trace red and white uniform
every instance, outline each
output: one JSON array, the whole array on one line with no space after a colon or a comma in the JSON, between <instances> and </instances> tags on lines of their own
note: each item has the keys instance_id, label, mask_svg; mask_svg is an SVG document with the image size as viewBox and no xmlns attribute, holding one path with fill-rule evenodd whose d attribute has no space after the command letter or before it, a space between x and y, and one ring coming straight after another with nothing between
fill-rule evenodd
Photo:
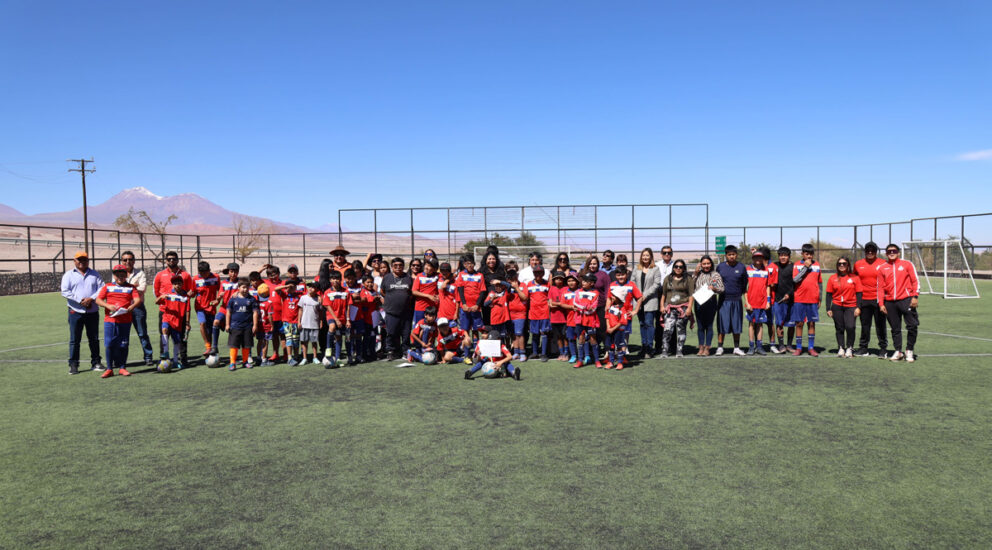
<instances>
[{"instance_id":1,"label":"red and white uniform","mask_svg":"<svg viewBox=\"0 0 992 550\"><path fill-rule=\"evenodd\" d=\"M620 327L618 331L622 330L631 320L630 315L620 307L616 307L615 306L607 309L605 316L607 323L607 328L619 325Z\"/></svg>"},{"instance_id":2,"label":"red and white uniform","mask_svg":"<svg viewBox=\"0 0 992 550\"><path fill-rule=\"evenodd\" d=\"M526 293L528 300L528 318L531 320L544 320L549 319L550 314L549 305L549 286L547 282L540 282L534 280L523 284L522 290Z\"/></svg>"},{"instance_id":3,"label":"red and white uniform","mask_svg":"<svg viewBox=\"0 0 992 550\"><path fill-rule=\"evenodd\" d=\"M578 322L581 316L575 309L568 309L566 317L566 325L570 327L574 327L578 325ZM569 306L573 305L575 296L578 290L573 290L566 287L564 292L562 294L560 302Z\"/></svg>"},{"instance_id":4,"label":"red and white uniform","mask_svg":"<svg viewBox=\"0 0 992 550\"><path fill-rule=\"evenodd\" d=\"M770 262L765 266L768 273L768 279L767 283L770 289L770 296L773 302L776 302L775 290L777 283L778 285L779 269L776 263Z\"/></svg>"},{"instance_id":5,"label":"red and white uniform","mask_svg":"<svg viewBox=\"0 0 992 550\"><path fill-rule=\"evenodd\" d=\"M274 323L282 321L282 310L281 297L277 291L274 291L275 287L279 286L283 284L280 278L276 277L277 278L271 278L264 280L270 290L270 300L273 304L273 316L272 318ZM222 301L222 307L226 302L227 301Z\"/></svg>"},{"instance_id":6,"label":"red and white uniform","mask_svg":"<svg viewBox=\"0 0 992 550\"><path fill-rule=\"evenodd\" d=\"M438 285L439 279L438 275L428 276L422 273L417 275L413 276L412 291L434 296L439 296ZM419 297L415 297L414 311L425 311L430 306L435 304L426 298Z\"/></svg>"},{"instance_id":7,"label":"red and white uniform","mask_svg":"<svg viewBox=\"0 0 992 550\"><path fill-rule=\"evenodd\" d=\"M97 297L111 305L115 305L121 308L126 308L131 306L138 298L140 294L134 286L129 283L119 284L113 282L104 284L97 293ZM132 320L132 313L126 313L112 318L110 308L105 308L105 314L104 321L114 323L130 323Z\"/></svg>"},{"instance_id":8,"label":"red and white uniform","mask_svg":"<svg viewBox=\"0 0 992 550\"><path fill-rule=\"evenodd\" d=\"M851 274L844 277L840 277L836 274L832 274L829 278L826 289L827 294L832 294L832 304L844 307L857 307L857 293L863 293L864 288L860 279L857 275Z\"/></svg>"},{"instance_id":9,"label":"red and white uniform","mask_svg":"<svg viewBox=\"0 0 992 550\"><path fill-rule=\"evenodd\" d=\"M917 276L914 265L910 261L903 259L898 259L893 262L886 261L878 270L877 285L877 300L880 305L887 301L898 301L906 298L919 296L920 282Z\"/></svg>"},{"instance_id":10,"label":"red and white uniform","mask_svg":"<svg viewBox=\"0 0 992 550\"><path fill-rule=\"evenodd\" d=\"M579 325L589 328L600 328L599 319L597 314L597 310L599 299L599 292L591 289L589 290L580 290L576 291L573 304L577 311Z\"/></svg>"},{"instance_id":11,"label":"red and white uniform","mask_svg":"<svg viewBox=\"0 0 992 550\"><path fill-rule=\"evenodd\" d=\"M153 289L156 298L172 292L172 286L171 279L175 273L167 268L156 274L153 283ZM186 270L181 270L177 273L183 278L183 290L187 292L194 289L193 277Z\"/></svg>"},{"instance_id":12,"label":"red and white uniform","mask_svg":"<svg viewBox=\"0 0 992 550\"><path fill-rule=\"evenodd\" d=\"M257 299L259 304L259 308L263 332L267 333L273 331L272 318L273 309L274 307L271 299L259 296Z\"/></svg>"},{"instance_id":13,"label":"red and white uniform","mask_svg":"<svg viewBox=\"0 0 992 550\"><path fill-rule=\"evenodd\" d=\"M622 285L615 281L611 282L609 288L609 293L619 295L622 301L622 307L628 315L633 311L634 302L641 299L642 295L641 291L629 280Z\"/></svg>"},{"instance_id":14,"label":"red and white uniform","mask_svg":"<svg viewBox=\"0 0 992 550\"><path fill-rule=\"evenodd\" d=\"M437 336L437 349L442 352L447 351L452 351L456 353L462 349L462 344L464 340L466 333L464 330L457 328L451 328L449 335L445 336L438 331Z\"/></svg>"},{"instance_id":15,"label":"red and white uniform","mask_svg":"<svg viewBox=\"0 0 992 550\"><path fill-rule=\"evenodd\" d=\"M379 308L381 300L381 295L375 290L372 291L362 288L359 293L361 301L358 305L358 310L356 319L370 325L372 324L372 313Z\"/></svg>"},{"instance_id":16,"label":"red and white uniform","mask_svg":"<svg viewBox=\"0 0 992 550\"><path fill-rule=\"evenodd\" d=\"M853 271L860 279L864 289L863 296L863 301L877 301L877 288L878 270L887 262L881 259L877 258L874 262L869 263L864 259L857 260L854 264Z\"/></svg>"},{"instance_id":17,"label":"red and white uniform","mask_svg":"<svg viewBox=\"0 0 992 550\"><path fill-rule=\"evenodd\" d=\"M523 301L519 292L511 286L507 291L507 307L510 321L526 319L527 315L527 304Z\"/></svg>"},{"instance_id":18,"label":"red and white uniform","mask_svg":"<svg viewBox=\"0 0 992 550\"><path fill-rule=\"evenodd\" d=\"M796 284L794 300L795 303L813 304L818 304L820 296L819 286L822 282L820 267L819 263L814 261L809 269L809 273L804 278L801 283ZM795 278L804 266L802 261L798 261L794 263L792 276Z\"/></svg>"},{"instance_id":19,"label":"red and white uniform","mask_svg":"<svg viewBox=\"0 0 992 550\"><path fill-rule=\"evenodd\" d=\"M345 282L344 287L351 297L351 302L348 315L349 320L356 321L359 315L362 297L361 293L362 289L360 284L356 283L354 287L350 287Z\"/></svg>"},{"instance_id":20,"label":"red and white uniform","mask_svg":"<svg viewBox=\"0 0 992 550\"><path fill-rule=\"evenodd\" d=\"M747 265L746 270L748 281L746 297L748 305L751 309L768 309L769 273L765 267L760 269L753 265Z\"/></svg>"},{"instance_id":21,"label":"red and white uniform","mask_svg":"<svg viewBox=\"0 0 992 550\"><path fill-rule=\"evenodd\" d=\"M196 295L194 307L196 311L203 311L212 314L216 314L217 307L211 302L215 301L220 289L220 280L214 273L209 273L205 278L198 275L194 277L194 283Z\"/></svg>"},{"instance_id":22,"label":"red and white uniform","mask_svg":"<svg viewBox=\"0 0 992 550\"><path fill-rule=\"evenodd\" d=\"M438 293L439 297L438 312L438 317L457 320L458 318L458 297L457 288L453 280L451 283L443 280L438 281Z\"/></svg>"},{"instance_id":23,"label":"red and white uniform","mask_svg":"<svg viewBox=\"0 0 992 550\"><path fill-rule=\"evenodd\" d=\"M567 311L559 306L550 308L550 314L549 318L551 323L556 324L562 324L566 323L567 316L566 315ZM568 291L568 288L564 286L559 287L552 285L549 290L548 298L550 302L561 303L563 294Z\"/></svg>"},{"instance_id":24,"label":"red and white uniform","mask_svg":"<svg viewBox=\"0 0 992 550\"><path fill-rule=\"evenodd\" d=\"M299 313L298 303L300 295L295 292L295 287L288 287L277 292L280 297L282 310L281 314L283 322L291 324L297 324Z\"/></svg>"},{"instance_id":25,"label":"red and white uniform","mask_svg":"<svg viewBox=\"0 0 992 550\"><path fill-rule=\"evenodd\" d=\"M221 299L218 311L226 315L226 306L230 299L237 293L238 285L238 281L228 279L220 281L219 290L218 294Z\"/></svg>"},{"instance_id":26,"label":"red and white uniform","mask_svg":"<svg viewBox=\"0 0 992 550\"><path fill-rule=\"evenodd\" d=\"M473 306L477 304L479 296L483 294L486 290L484 277L481 273L477 271L471 274L465 271L461 271L456 278L456 286L462 289L464 297L463 305L469 306Z\"/></svg>"},{"instance_id":27,"label":"red and white uniform","mask_svg":"<svg viewBox=\"0 0 992 550\"><path fill-rule=\"evenodd\" d=\"M349 309L351 305L351 294L345 289L335 290L334 288L330 288L323 293L322 303L326 311L326 320L334 323L337 318L338 328L344 327L348 320Z\"/></svg>"},{"instance_id":28,"label":"red and white uniform","mask_svg":"<svg viewBox=\"0 0 992 550\"><path fill-rule=\"evenodd\" d=\"M427 347L435 347L434 338L438 330L436 324L432 322L428 323L425 319L421 319L413 329L411 332L410 341L413 344L419 345L414 338L415 336L421 340Z\"/></svg>"},{"instance_id":29,"label":"red and white uniform","mask_svg":"<svg viewBox=\"0 0 992 550\"><path fill-rule=\"evenodd\" d=\"M501 345L501 355L497 357L490 357L482 355L481 350L478 343L475 348L474 353L480 357L480 361L484 363L489 361L496 363L512 356L511 352L509 350L505 345Z\"/></svg>"},{"instance_id":30,"label":"red and white uniform","mask_svg":"<svg viewBox=\"0 0 992 550\"><path fill-rule=\"evenodd\" d=\"M486 302L490 307L490 313L491 325L501 325L510 320L507 301L508 299L508 292L505 290L499 293L491 292L487 295Z\"/></svg>"},{"instance_id":31,"label":"red and white uniform","mask_svg":"<svg viewBox=\"0 0 992 550\"><path fill-rule=\"evenodd\" d=\"M185 318L189 310L190 305L188 296L177 294L172 290L168 293L163 295L165 299L159 306L163 323L167 323L172 330L181 330L184 328Z\"/></svg>"}]
</instances>

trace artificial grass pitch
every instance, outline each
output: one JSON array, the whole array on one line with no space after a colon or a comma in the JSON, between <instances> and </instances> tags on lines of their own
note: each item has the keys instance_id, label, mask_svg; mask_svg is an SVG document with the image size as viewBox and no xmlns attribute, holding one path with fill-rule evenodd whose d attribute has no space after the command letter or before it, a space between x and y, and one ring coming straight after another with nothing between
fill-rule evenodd
<instances>
[{"instance_id":1,"label":"artificial grass pitch","mask_svg":"<svg viewBox=\"0 0 992 550\"><path fill-rule=\"evenodd\" d=\"M92 371L68 377L64 346L34 347L68 340L62 298L52 294L0 298L0 526L0 547L146 548L153 547L567 547L793 547L989 547L992 543L992 356L935 357L931 354L992 353L992 342L921 334L916 350L925 356L913 365L866 358L723 357L647 361L620 373L574 368L556 361L523 363L523 380L462 380L463 365L397 369L386 363L327 370L319 366L275 366L232 372L202 366L166 375L138 366L133 377L102 380ZM992 339L987 301L921 298L922 331ZM834 349L832 322L823 316L817 346ZM194 329L190 354L203 351ZM141 358L132 332L131 359Z\"/></svg>"}]
</instances>

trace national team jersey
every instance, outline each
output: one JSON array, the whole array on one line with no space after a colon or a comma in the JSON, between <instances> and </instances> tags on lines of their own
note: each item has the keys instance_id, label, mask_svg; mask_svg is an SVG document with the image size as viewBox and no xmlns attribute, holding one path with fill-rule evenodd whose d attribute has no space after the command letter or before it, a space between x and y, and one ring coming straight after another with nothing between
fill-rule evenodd
<instances>
[{"instance_id":1,"label":"national team jersey","mask_svg":"<svg viewBox=\"0 0 992 550\"><path fill-rule=\"evenodd\" d=\"M573 304L577 310L578 320L579 324L585 327L600 328L599 320L597 312L599 297L599 292L595 290L578 290L573 300Z\"/></svg>"},{"instance_id":2,"label":"national team jersey","mask_svg":"<svg viewBox=\"0 0 992 550\"><path fill-rule=\"evenodd\" d=\"M547 282L539 282L535 280L523 285L528 299L528 318L531 320L542 320L549 319L549 287Z\"/></svg>"},{"instance_id":3,"label":"national team jersey","mask_svg":"<svg viewBox=\"0 0 992 550\"><path fill-rule=\"evenodd\" d=\"M492 361L493 362L498 362L506 358L511 357L511 353L505 345L501 345L501 355L498 357L489 357L482 355L481 350L478 343L475 348L475 354L479 356L481 361L484 362Z\"/></svg>"},{"instance_id":4,"label":"national team jersey","mask_svg":"<svg viewBox=\"0 0 992 550\"><path fill-rule=\"evenodd\" d=\"M214 273L209 273L205 278L198 275L194 277L194 283L196 295L194 307L196 311L204 311L211 314L216 313L216 306L211 302L215 301L220 289L220 280Z\"/></svg>"},{"instance_id":5,"label":"national team jersey","mask_svg":"<svg viewBox=\"0 0 992 550\"><path fill-rule=\"evenodd\" d=\"M218 294L221 300L218 309L222 312L226 312L226 306L232 296L233 297L237 293L238 283L237 279L233 280L223 280L219 282L219 289Z\"/></svg>"},{"instance_id":6,"label":"national team jersey","mask_svg":"<svg viewBox=\"0 0 992 550\"><path fill-rule=\"evenodd\" d=\"M283 283L279 277L266 279L265 282L270 289L270 300L273 304L273 308L272 319L274 323L282 321L282 310L281 297L278 292L273 289L278 286L279 286Z\"/></svg>"},{"instance_id":7,"label":"national team jersey","mask_svg":"<svg viewBox=\"0 0 992 550\"><path fill-rule=\"evenodd\" d=\"M566 288L562 294L560 302L565 305L572 306L577 290L574 290ZM580 316L575 309L567 309L566 324L571 327L577 326Z\"/></svg>"},{"instance_id":8,"label":"national team jersey","mask_svg":"<svg viewBox=\"0 0 992 550\"><path fill-rule=\"evenodd\" d=\"M634 302L641 299L642 295L641 291L629 280L622 285L615 281L611 282L609 289L610 294L619 294L622 301L622 306L625 312L629 315L633 309Z\"/></svg>"},{"instance_id":9,"label":"national team jersey","mask_svg":"<svg viewBox=\"0 0 992 550\"><path fill-rule=\"evenodd\" d=\"M344 326L348 320L349 307L351 306L351 295L346 289L336 290L331 288L324 292L322 303L325 307L327 321L332 321L336 318L339 325Z\"/></svg>"},{"instance_id":10,"label":"national team jersey","mask_svg":"<svg viewBox=\"0 0 992 550\"><path fill-rule=\"evenodd\" d=\"M299 312L298 303L300 296L295 291L295 287L289 287L278 292L281 298L282 312L282 321L287 323L294 324L298 323L298 318Z\"/></svg>"},{"instance_id":11,"label":"national team jersey","mask_svg":"<svg viewBox=\"0 0 992 550\"><path fill-rule=\"evenodd\" d=\"M168 293L163 295L165 300L159 305L163 323L167 323L172 330L182 330L184 326L186 314L188 313L190 304L187 296L176 294L173 290Z\"/></svg>"},{"instance_id":12,"label":"national team jersey","mask_svg":"<svg viewBox=\"0 0 992 550\"><path fill-rule=\"evenodd\" d=\"M775 290L778 283L779 269L777 265L773 262L766 264L766 268L768 272L768 284L771 298L773 302L776 301Z\"/></svg>"},{"instance_id":13,"label":"national team jersey","mask_svg":"<svg viewBox=\"0 0 992 550\"><path fill-rule=\"evenodd\" d=\"M428 276L422 273L412 277L412 290L426 294L435 296L439 295L438 286L439 279L438 275ZM435 304L428 299L420 297L415 297L414 311L424 311L428 307Z\"/></svg>"},{"instance_id":14,"label":"national team jersey","mask_svg":"<svg viewBox=\"0 0 992 550\"><path fill-rule=\"evenodd\" d=\"M619 325L621 327L625 327L630 321L630 317L628 313L620 307L613 306L613 307L608 308L605 314L605 318L607 322L607 328Z\"/></svg>"},{"instance_id":15,"label":"national team jersey","mask_svg":"<svg viewBox=\"0 0 992 550\"><path fill-rule=\"evenodd\" d=\"M441 279L438 284L439 297L438 314L438 318L458 319L458 294L456 285L453 281L450 283Z\"/></svg>"},{"instance_id":16,"label":"national team jersey","mask_svg":"<svg viewBox=\"0 0 992 550\"><path fill-rule=\"evenodd\" d=\"M372 324L372 313L379 308L381 301L381 294L374 290L372 291L362 288L359 293L361 301L358 305L358 310L356 319L370 325Z\"/></svg>"},{"instance_id":17,"label":"national team jersey","mask_svg":"<svg viewBox=\"0 0 992 550\"><path fill-rule=\"evenodd\" d=\"M349 318L352 322L358 319L360 311L361 294L362 288L357 282L355 287L350 287L344 283L344 287L351 297L351 303L349 307Z\"/></svg>"},{"instance_id":18,"label":"national team jersey","mask_svg":"<svg viewBox=\"0 0 992 550\"><path fill-rule=\"evenodd\" d=\"M520 293L511 286L507 291L508 292L507 305L510 320L519 320L526 319L527 315L527 306L522 299Z\"/></svg>"},{"instance_id":19,"label":"national team jersey","mask_svg":"<svg viewBox=\"0 0 992 550\"><path fill-rule=\"evenodd\" d=\"M269 298L261 297L257 298L259 308L263 332L272 332L273 330L272 320L273 304Z\"/></svg>"},{"instance_id":20,"label":"national team jersey","mask_svg":"<svg viewBox=\"0 0 992 550\"><path fill-rule=\"evenodd\" d=\"M839 306L846 307L853 307L857 306L857 293L863 293L864 289L861 280L857 275L851 274L841 278L837 274L833 274L829 278L826 289L827 294L832 294L832 303Z\"/></svg>"},{"instance_id":21,"label":"national team jersey","mask_svg":"<svg viewBox=\"0 0 992 550\"><path fill-rule=\"evenodd\" d=\"M415 336L421 340L428 347L434 347L433 340L438 329L435 323L428 323L425 319L421 319L413 329L411 332L410 341L412 344L416 344Z\"/></svg>"},{"instance_id":22,"label":"national team jersey","mask_svg":"<svg viewBox=\"0 0 992 550\"><path fill-rule=\"evenodd\" d=\"M483 276L480 272L470 273L463 271L456 276L456 285L460 290L462 297L461 304L469 306L473 306L477 304L480 295L484 293L486 289L485 281Z\"/></svg>"},{"instance_id":23,"label":"national team jersey","mask_svg":"<svg viewBox=\"0 0 992 550\"><path fill-rule=\"evenodd\" d=\"M97 297L111 305L115 305L121 308L127 308L141 295L131 283L118 284L113 282L104 284L97 293ZM132 320L132 313L127 313L112 317L110 308L105 308L105 314L104 321L114 323L130 323Z\"/></svg>"},{"instance_id":24,"label":"national team jersey","mask_svg":"<svg viewBox=\"0 0 992 550\"><path fill-rule=\"evenodd\" d=\"M819 302L819 286L822 282L820 267L819 263L814 261L809 269L808 273L801 282L796 284L795 293L795 303L815 304ZM797 277L803 265L803 261L797 261L793 266L793 278Z\"/></svg>"},{"instance_id":25,"label":"national team jersey","mask_svg":"<svg viewBox=\"0 0 992 550\"><path fill-rule=\"evenodd\" d=\"M566 310L559 306L550 307L550 323L561 324L566 323ZM550 287L548 297L549 301L560 304L562 301L562 295L569 289L564 286L559 287L553 285Z\"/></svg>"},{"instance_id":26,"label":"national team jersey","mask_svg":"<svg viewBox=\"0 0 992 550\"><path fill-rule=\"evenodd\" d=\"M464 330L457 328L451 328L450 333L446 336L442 334L438 330L437 337L437 349L440 351L458 351L461 349L466 333Z\"/></svg>"},{"instance_id":27,"label":"national team jersey","mask_svg":"<svg viewBox=\"0 0 992 550\"><path fill-rule=\"evenodd\" d=\"M157 273L153 281L154 296L158 297L172 292L172 288L171 277L176 274L167 268ZM189 291L194 289L193 277L186 270L181 270L177 273L183 278L183 283L182 287L184 291Z\"/></svg>"},{"instance_id":28,"label":"national team jersey","mask_svg":"<svg viewBox=\"0 0 992 550\"><path fill-rule=\"evenodd\" d=\"M868 263L864 258L854 262L853 271L860 279L864 289L863 298L866 301L877 301L877 283L878 271L886 261L877 258L873 263Z\"/></svg>"},{"instance_id":29,"label":"national team jersey","mask_svg":"<svg viewBox=\"0 0 992 550\"><path fill-rule=\"evenodd\" d=\"M492 325L500 325L510 320L507 302L508 294L505 290L499 293L491 292L487 295L486 302L490 307L490 317Z\"/></svg>"},{"instance_id":30,"label":"national team jersey","mask_svg":"<svg viewBox=\"0 0 992 550\"><path fill-rule=\"evenodd\" d=\"M228 313L230 326L232 330L241 330L253 328L254 320L254 313L258 307L258 302L249 296L242 297L238 293L227 302L226 307Z\"/></svg>"},{"instance_id":31,"label":"national team jersey","mask_svg":"<svg viewBox=\"0 0 992 550\"><path fill-rule=\"evenodd\" d=\"M746 298L748 304L751 309L768 309L769 273L765 267L760 269L753 265L748 265L746 268L748 279Z\"/></svg>"}]
</instances>

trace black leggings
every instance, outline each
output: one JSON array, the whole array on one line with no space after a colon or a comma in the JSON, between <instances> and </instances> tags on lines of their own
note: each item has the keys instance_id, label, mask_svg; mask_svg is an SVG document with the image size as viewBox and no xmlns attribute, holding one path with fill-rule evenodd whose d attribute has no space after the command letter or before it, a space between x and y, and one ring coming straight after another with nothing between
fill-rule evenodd
<instances>
[{"instance_id":1,"label":"black leggings","mask_svg":"<svg viewBox=\"0 0 992 550\"><path fill-rule=\"evenodd\" d=\"M853 348L855 337L856 320L855 313L855 307L843 307L832 303L830 311L833 313L833 319L835 327L835 331L838 347L842 350Z\"/></svg>"}]
</instances>

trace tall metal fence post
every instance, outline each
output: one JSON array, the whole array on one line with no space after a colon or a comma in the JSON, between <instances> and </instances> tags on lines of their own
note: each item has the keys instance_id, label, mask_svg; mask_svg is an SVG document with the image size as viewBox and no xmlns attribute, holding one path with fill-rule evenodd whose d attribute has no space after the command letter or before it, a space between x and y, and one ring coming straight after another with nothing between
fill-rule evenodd
<instances>
[{"instance_id":1,"label":"tall metal fence post","mask_svg":"<svg viewBox=\"0 0 992 550\"><path fill-rule=\"evenodd\" d=\"M593 254L597 253L599 249L598 242L598 207L594 205L594 247Z\"/></svg>"},{"instance_id":2,"label":"tall metal fence post","mask_svg":"<svg viewBox=\"0 0 992 550\"><path fill-rule=\"evenodd\" d=\"M377 219L377 215L378 209L373 210L373 218L374 224L373 224L375 253L378 253L378 236ZM450 221L449 223L449 230L450 228Z\"/></svg>"},{"instance_id":3,"label":"tall metal fence post","mask_svg":"<svg viewBox=\"0 0 992 550\"><path fill-rule=\"evenodd\" d=\"M232 262L236 262L237 261L236 252L236 235L232 235Z\"/></svg>"},{"instance_id":4,"label":"tall metal fence post","mask_svg":"<svg viewBox=\"0 0 992 550\"><path fill-rule=\"evenodd\" d=\"M141 262L141 269L144 270L146 266L145 265L145 241L144 234L139 232L139 250Z\"/></svg>"},{"instance_id":5,"label":"tall metal fence post","mask_svg":"<svg viewBox=\"0 0 992 550\"><path fill-rule=\"evenodd\" d=\"M410 232L411 260L416 257L415 246L414 223L414 217L413 210L411 207L410 212Z\"/></svg>"},{"instance_id":6,"label":"tall metal fence post","mask_svg":"<svg viewBox=\"0 0 992 550\"><path fill-rule=\"evenodd\" d=\"M341 216L341 212L339 209L338 214L338 244L339 246L343 246L342 237Z\"/></svg>"},{"instance_id":7,"label":"tall metal fence post","mask_svg":"<svg viewBox=\"0 0 992 550\"><path fill-rule=\"evenodd\" d=\"M483 209L484 217L484 242L488 245L488 218L487 220L488 213L488 209L484 207Z\"/></svg>"},{"instance_id":8,"label":"tall metal fence post","mask_svg":"<svg viewBox=\"0 0 992 550\"><path fill-rule=\"evenodd\" d=\"M62 272L66 272L66 263L65 240L65 230L63 227L61 230L61 236L62 258Z\"/></svg>"},{"instance_id":9,"label":"tall metal fence post","mask_svg":"<svg viewBox=\"0 0 992 550\"><path fill-rule=\"evenodd\" d=\"M669 232L668 246L671 247L673 241L672 230L673 220L672 205L669 205L668 208L669 213L668 220L668 234Z\"/></svg>"},{"instance_id":10,"label":"tall metal fence post","mask_svg":"<svg viewBox=\"0 0 992 550\"><path fill-rule=\"evenodd\" d=\"M268 264L273 264L274 262L273 261L271 245L271 234L266 234L267 245ZM339 240L339 245L340 243L340 238Z\"/></svg>"},{"instance_id":11,"label":"tall metal fence post","mask_svg":"<svg viewBox=\"0 0 992 550\"><path fill-rule=\"evenodd\" d=\"M633 259L635 255L635 206L631 204L631 254L630 258Z\"/></svg>"},{"instance_id":12,"label":"tall metal fence post","mask_svg":"<svg viewBox=\"0 0 992 550\"><path fill-rule=\"evenodd\" d=\"M31 229L29 225L26 229L27 241L28 262L29 274L29 292L34 293L33 280L32 255L31 242Z\"/></svg>"},{"instance_id":13,"label":"tall metal fence post","mask_svg":"<svg viewBox=\"0 0 992 550\"><path fill-rule=\"evenodd\" d=\"M561 233L560 210L561 206L556 206L556 223L557 245L560 251L561 248Z\"/></svg>"},{"instance_id":14,"label":"tall metal fence post","mask_svg":"<svg viewBox=\"0 0 992 550\"><path fill-rule=\"evenodd\" d=\"M302 244L303 254L301 275L304 276L306 275L306 259L307 255L306 248L306 240L307 234L303 232L302 237Z\"/></svg>"},{"instance_id":15,"label":"tall metal fence post","mask_svg":"<svg viewBox=\"0 0 992 550\"><path fill-rule=\"evenodd\" d=\"M817 231L816 232L817 237L816 238L816 248L815 246L816 254L816 261L819 261L820 257L820 249L821 245L820 232L820 226L816 226Z\"/></svg>"}]
</instances>

